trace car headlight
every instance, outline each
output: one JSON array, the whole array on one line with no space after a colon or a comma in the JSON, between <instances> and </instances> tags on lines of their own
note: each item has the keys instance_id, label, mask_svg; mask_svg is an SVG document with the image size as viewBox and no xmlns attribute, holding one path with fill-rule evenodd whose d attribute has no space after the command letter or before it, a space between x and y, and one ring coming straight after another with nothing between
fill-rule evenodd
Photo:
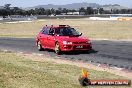
<instances>
[{"instance_id":1,"label":"car headlight","mask_svg":"<svg viewBox=\"0 0 132 88\"><path fill-rule=\"evenodd\" d=\"M72 44L72 42L68 41L63 41L63 44Z\"/></svg>"}]
</instances>

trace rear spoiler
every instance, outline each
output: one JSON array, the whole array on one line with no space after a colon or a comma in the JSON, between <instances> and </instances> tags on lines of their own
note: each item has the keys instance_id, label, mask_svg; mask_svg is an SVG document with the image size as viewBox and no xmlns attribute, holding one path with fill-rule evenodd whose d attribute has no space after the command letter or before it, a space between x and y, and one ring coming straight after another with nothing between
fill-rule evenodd
<instances>
[{"instance_id":1,"label":"rear spoiler","mask_svg":"<svg viewBox=\"0 0 132 88\"><path fill-rule=\"evenodd\" d=\"M59 27L71 27L68 25L59 25Z\"/></svg>"}]
</instances>

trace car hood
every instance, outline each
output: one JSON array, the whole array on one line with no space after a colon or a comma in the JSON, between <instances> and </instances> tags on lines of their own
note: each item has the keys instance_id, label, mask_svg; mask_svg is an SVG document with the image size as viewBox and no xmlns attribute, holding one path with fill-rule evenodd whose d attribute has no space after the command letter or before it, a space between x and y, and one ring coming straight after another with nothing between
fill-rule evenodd
<instances>
[{"instance_id":1,"label":"car hood","mask_svg":"<svg viewBox=\"0 0 132 88\"><path fill-rule=\"evenodd\" d=\"M80 37L75 37L63 36L56 36L56 38L60 40L65 41L78 42L82 42L91 41L89 39L79 36Z\"/></svg>"}]
</instances>

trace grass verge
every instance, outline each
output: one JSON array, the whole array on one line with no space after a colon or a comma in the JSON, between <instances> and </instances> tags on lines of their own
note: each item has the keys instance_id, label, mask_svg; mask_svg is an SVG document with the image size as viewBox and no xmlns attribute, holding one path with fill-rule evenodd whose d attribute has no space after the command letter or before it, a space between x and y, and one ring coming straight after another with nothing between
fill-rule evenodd
<instances>
[{"instance_id":1,"label":"grass verge","mask_svg":"<svg viewBox=\"0 0 132 88\"><path fill-rule=\"evenodd\" d=\"M78 82L78 78L81 73L81 68L76 66L69 65L63 64L59 64L47 61L36 61L32 59L26 58L23 56L18 56L17 54L9 52L0 52L0 88L81 88L81 87ZM125 79L124 77L118 76L105 72L92 70L90 69L86 69L84 70L88 70L90 75L90 78L95 79ZM107 86L107 88L128 88L130 87L112 86ZM94 88L105 88L105 86L97 86ZM89 88L93 88L93 86L91 87L87 87Z\"/></svg>"}]
</instances>

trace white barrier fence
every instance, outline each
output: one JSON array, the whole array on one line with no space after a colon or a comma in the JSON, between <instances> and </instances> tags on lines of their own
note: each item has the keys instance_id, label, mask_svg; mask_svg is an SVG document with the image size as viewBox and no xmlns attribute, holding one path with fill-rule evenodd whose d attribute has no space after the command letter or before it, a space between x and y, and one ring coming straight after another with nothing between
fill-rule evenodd
<instances>
[{"instance_id":1,"label":"white barrier fence","mask_svg":"<svg viewBox=\"0 0 132 88\"><path fill-rule=\"evenodd\" d=\"M8 16L4 18L2 17L0 17L0 20L7 20L20 21L27 21L36 20L37 18L37 16Z\"/></svg>"},{"instance_id":2,"label":"white barrier fence","mask_svg":"<svg viewBox=\"0 0 132 88\"><path fill-rule=\"evenodd\" d=\"M3 17L0 16L0 20L3 20Z\"/></svg>"},{"instance_id":3,"label":"white barrier fence","mask_svg":"<svg viewBox=\"0 0 132 88\"><path fill-rule=\"evenodd\" d=\"M132 17L111 17L107 18L99 17L91 17L88 19L95 20L113 20L124 21L124 20L128 21L132 21Z\"/></svg>"}]
</instances>

